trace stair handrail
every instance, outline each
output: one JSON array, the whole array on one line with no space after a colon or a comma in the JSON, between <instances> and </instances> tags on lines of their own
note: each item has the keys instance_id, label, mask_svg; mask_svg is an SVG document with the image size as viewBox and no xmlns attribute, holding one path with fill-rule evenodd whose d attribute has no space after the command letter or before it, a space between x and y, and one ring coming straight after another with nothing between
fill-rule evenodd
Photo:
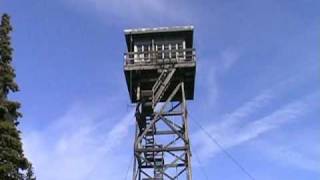
<instances>
[{"instance_id":1,"label":"stair handrail","mask_svg":"<svg viewBox=\"0 0 320 180\"><path fill-rule=\"evenodd\" d=\"M159 101L160 101L161 97L165 92L169 85L171 79L175 71L175 69L170 69L170 72L166 71L166 73L163 73L167 76L163 79L162 80L162 76L165 76L161 74L154 86L155 87L157 88L153 89L152 96L153 96L152 100L153 106L154 108ZM161 87L164 83L164 86L161 91L159 91Z\"/></svg>"}]
</instances>

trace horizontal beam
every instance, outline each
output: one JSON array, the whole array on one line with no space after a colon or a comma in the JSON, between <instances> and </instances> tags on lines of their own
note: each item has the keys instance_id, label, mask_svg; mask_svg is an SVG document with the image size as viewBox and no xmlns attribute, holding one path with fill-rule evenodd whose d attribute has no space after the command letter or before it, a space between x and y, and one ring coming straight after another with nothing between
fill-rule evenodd
<instances>
[{"instance_id":1,"label":"horizontal beam","mask_svg":"<svg viewBox=\"0 0 320 180\"><path fill-rule=\"evenodd\" d=\"M186 164L184 163L180 163L176 164L166 164L165 163L164 168L173 168L186 166ZM138 167L141 168L153 168L157 166L152 165L142 165Z\"/></svg>"},{"instance_id":2,"label":"horizontal beam","mask_svg":"<svg viewBox=\"0 0 320 180\"><path fill-rule=\"evenodd\" d=\"M173 151L183 151L188 150L188 146L182 146L180 147L170 147L154 148L136 148L135 151L138 152L158 152Z\"/></svg>"},{"instance_id":3,"label":"horizontal beam","mask_svg":"<svg viewBox=\"0 0 320 180\"><path fill-rule=\"evenodd\" d=\"M158 129L155 133L155 135L169 135L178 134L173 131L171 130L166 130L158 131ZM182 131L178 131L180 133L184 133Z\"/></svg>"},{"instance_id":4,"label":"horizontal beam","mask_svg":"<svg viewBox=\"0 0 320 180\"><path fill-rule=\"evenodd\" d=\"M174 111L170 112L164 112L159 114L162 116L179 116L183 115L183 112L179 111L180 112Z\"/></svg>"},{"instance_id":5,"label":"horizontal beam","mask_svg":"<svg viewBox=\"0 0 320 180\"><path fill-rule=\"evenodd\" d=\"M163 67L163 64L154 64L150 63L146 64L147 63L140 64L136 63L134 64L128 64L124 65L124 69L125 71L140 70L155 70L159 69ZM188 61L186 62L181 62L174 64L174 67L177 68L182 68L195 67L196 65L195 61Z\"/></svg>"}]
</instances>

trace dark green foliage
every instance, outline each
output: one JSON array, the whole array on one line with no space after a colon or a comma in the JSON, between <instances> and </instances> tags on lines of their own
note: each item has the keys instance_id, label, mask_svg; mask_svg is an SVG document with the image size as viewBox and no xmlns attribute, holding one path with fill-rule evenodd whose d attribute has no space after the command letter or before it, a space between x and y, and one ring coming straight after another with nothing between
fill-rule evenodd
<instances>
[{"instance_id":1,"label":"dark green foliage","mask_svg":"<svg viewBox=\"0 0 320 180\"><path fill-rule=\"evenodd\" d=\"M33 172L33 168L30 162L27 170L26 179L27 180L36 180L36 179Z\"/></svg>"},{"instance_id":2,"label":"dark green foliage","mask_svg":"<svg viewBox=\"0 0 320 180\"><path fill-rule=\"evenodd\" d=\"M12 60L12 55L11 40L9 35L12 30L10 23L10 18L6 13L2 17L0 27L0 153L0 180L35 180L33 173L31 164L24 155L20 136L20 132L17 128L18 123L19 125L18 119L22 115L17 111L20 107L20 103L13 101L8 100L8 93L19 91L18 86L15 81L15 72L11 64Z\"/></svg>"},{"instance_id":3,"label":"dark green foliage","mask_svg":"<svg viewBox=\"0 0 320 180\"><path fill-rule=\"evenodd\" d=\"M0 179L13 180L18 180L23 179L24 175L21 171L23 171L27 170L28 166L28 161L24 156L20 137L15 125L8 121L3 119L0 119L0 152L1 150L0 159Z\"/></svg>"}]
</instances>

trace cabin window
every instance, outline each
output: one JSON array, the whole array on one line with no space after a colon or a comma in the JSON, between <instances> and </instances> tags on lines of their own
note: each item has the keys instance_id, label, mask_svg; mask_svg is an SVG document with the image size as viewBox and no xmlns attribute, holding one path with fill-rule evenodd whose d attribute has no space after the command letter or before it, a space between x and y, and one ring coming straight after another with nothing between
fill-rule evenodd
<instances>
[{"instance_id":1,"label":"cabin window","mask_svg":"<svg viewBox=\"0 0 320 180\"><path fill-rule=\"evenodd\" d=\"M163 46L163 55L164 59L169 59L169 53L170 55L169 48L170 43L164 43Z\"/></svg>"},{"instance_id":2,"label":"cabin window","mask_svg":"<svg viewBox=\"0 0 320 180\"><path fill-rule=\"evenodd\" d=\"M135 62L139 62L150 61L150 55L151 47L151 43L138 43L134 45L134 58Z\"/></svg>"},{"instance_id":3,"label":"cabin window","mask_svg":"<svg viewBox=\"0 0 320 180\"><path fill-rule=\"evenodd\" d=\"M156 48L157 54L156 52L157 58L158 59L163 59L163 58L162 54L163 56L162 51L162 43L156 43Z\"/></svg>"},{"instance_id":4,"label":"cabin window","mask_svg":"<svg viewBox=\"0 0 320 180\"><path fill-rule=\"evenodd\" d=\"M184 58L185 56L185 51L184 53L185 45L185 41L166 41L164 42L156 42L155 45L155 49L157 52L157 59L169 59Z\"/></svg>"},{"instance_id":5,"label":"cabin window","mask_svg":"<svg viewBox=\"0 0 320 180\"><path fill-rule=\"evenodd\" d=\"M177 51L178 47L177 48L177 43L174 43L170 44L170 53L171 51L170 56L171 54L170 58L175 59L176 59L177 55Z\"/></svg>"},{"instance_id":6,"label":"cabin window","mask_svg":"<svg viewBox=\"0 0 320 180\"><path fill-rule=\"evenodd\" d=\"M152 57L156 57L156 59L173 59L184 60L186 56L186 52L185 51L186 47L185 45L185 41L180 40L177 40L173 41L155 41L157 42L152 41L152 43L146 42L139 42L134 45L134 62L150 62ZM154 54L152 53L155 49L156 53Z\"/></svg>"},{"instance_id":7,"label":"cabin window","mask_svg":"<svg viewBox=\"0 0 320 180\"><path fill-rule=\"evenodd\" d=\"M179 59L181 59L185 57L185 53L184 48L185 50L185 44L184 46L185 42L184 40L183 42L181 42L177 43L177 48L178 50L177 55Z\"/></svg>"}]
</instances>

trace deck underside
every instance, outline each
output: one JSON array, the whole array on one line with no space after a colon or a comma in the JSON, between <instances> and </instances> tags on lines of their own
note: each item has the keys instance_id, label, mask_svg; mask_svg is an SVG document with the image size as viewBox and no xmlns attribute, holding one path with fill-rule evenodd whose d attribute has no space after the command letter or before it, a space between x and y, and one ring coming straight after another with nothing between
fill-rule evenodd
<instances>
[{"instance_id":1,"label":"deck underside","mask_svg":"<svg viewBox=\"0 0 320 180\"><path fill-rule=\"evenodd\" d=\"M146 90L151 90L153 86L159 77L162 69L168 68L168 66L177 69L172 79L168 88L168 92L171 92L173 88L177 86L180 82L184 82L185 86L185 94L187 100L192 100L194 97L194 87L196 66L195 62L186 62L182 63L167 65L141 65L133 64L125 65L124 70L125 75L128 89L132 104L137 102L137 88L140 84L141 91ZM170 95L165 93L161 102L163 102ZM177 96L173 98L174 101L182 98Z\"/></svg>"}]
</instances>

